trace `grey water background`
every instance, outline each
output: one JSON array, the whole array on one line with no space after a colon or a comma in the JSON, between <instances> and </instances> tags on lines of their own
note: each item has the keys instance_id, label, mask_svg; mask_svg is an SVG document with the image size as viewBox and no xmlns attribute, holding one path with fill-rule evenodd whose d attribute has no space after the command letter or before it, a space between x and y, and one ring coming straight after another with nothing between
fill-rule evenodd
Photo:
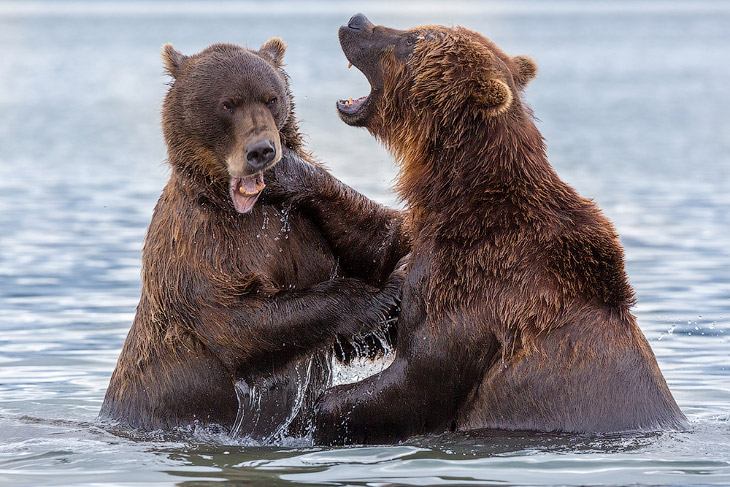
<instances>
[{"instance_id":1,"label":"grey water background","mask_svg":"<svg viewBox=\"0 0 730 487\"><path fill-rule=\"evenodd\" d=\"M730 3L717 1L639 1L607 2L153 2L29 1L0 2L0 485L212 485L216 484L305 485L730 485L730 33ZM334 100L367 94L365 77L348 65L337 44L336 28L359 10L376 22L403 28L422 23L460 24L484 33L509 53L534 56L541 70L525 94L548 144L551 161L561 177L600 205L616 225L626 251L628 272L639 299L634 311L674 395L692 424L687 431L599 436L506 433L492 436L454 435L412 439L404 444L363 448L316 448L300 441L271 447L209 433L141 435L106 427L95 419L133 315L140 291L140 250L151 213L168 175L158 113L166 87L159 55L160 44L171 42L184 53L197 52L212 42L227 41L256 47L271 36L281 36L290 44L286 57L303 129L308 135L310 148L342 179L379 202L398 204L389 187L396 171L388 154L364 131L344 126L335 115Z\"/></svg>"}]
</instances>

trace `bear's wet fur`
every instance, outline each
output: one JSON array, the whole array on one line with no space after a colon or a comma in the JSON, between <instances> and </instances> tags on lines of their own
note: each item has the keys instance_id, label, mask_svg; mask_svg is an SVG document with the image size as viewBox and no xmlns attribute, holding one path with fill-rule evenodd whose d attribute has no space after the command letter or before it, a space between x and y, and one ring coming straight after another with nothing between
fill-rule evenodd
<instances>
[{"instance_id":1,"label":"bear's wet fur","mask_svg":"<svg viewBox=\"0 0 730 487\"><path fill-rule=\"evenodd\" d=\"M340 41L347 59L365 74L372 87L370 96L336 103L342 120L351 125L365 127L391 151L401 168L395 185L412 219L413 246L402 297L395 362L384 372L358 383L328 389L317 405L315 440L324 443L372 443L396 441L415 435L456 430L526 430L567 432L608 432L682 427L687 423L668 389L652 351L630 310L635 298L624 269L623 250L613 226L592 201L584 198L558 177L546 158L546 147L529 108L522 101L523 88L537 73L535 62L524 56L510 57L482 35L461 27L424 26L402 31L372 24L359 13L340 29Z\"/></svg>"},{"instance_id":2,"label":"bear's wet fur","mask_svg":"<svg viewBox=\"0 0 730 487\"><path fill-rule=\"evenodd\" d=\"M286 74L281 67L286 44L274 37L256 51L229 44L214 44L196 55L184 56L169 45L163 46L163 61L172 81L163 105L162 123L172 174L155 208L142 254L142 292L136 315L108 387L100 415L102 419L145 430L217 425L230 434L239 410L236 383L245 409L247 401L260 400L241 417L235 432L265 439L274 434L303 433L315 398L330 382L329 359L334 341L374 330L396 304L403 274L392 269L408 248L407 240L394 241L401 233L348 240L348 254L338 255L338 238L329 243L316 226L298 211L258 200L264 183L273 183L272 165L291 157L315 167L310 155L303 150ZM373 203L330 177L328 185L355 199L336 203L398 220L399 213ZM362 261L368 263L366 272L362 272ZM370 223L380 225L377 215Z\"/></svg>"}]
</instances>

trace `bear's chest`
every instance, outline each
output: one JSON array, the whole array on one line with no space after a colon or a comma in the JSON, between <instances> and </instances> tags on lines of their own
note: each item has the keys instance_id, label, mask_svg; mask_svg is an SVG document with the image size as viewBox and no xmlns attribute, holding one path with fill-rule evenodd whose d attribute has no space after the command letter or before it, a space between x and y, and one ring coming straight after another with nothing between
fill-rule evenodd
<instances>
[{"instance_id":1,"label":"bear's chest","mask_svg":"<svg viewBox=\"0 0 730 487\"><path fill-rule=\"evenodd\" d=\"M308 220L295 211L288 211L272 206L263 206L254 225L248 238L250 245L246 245L246 258L254 260L259 273L263 274L281 290L303 289L335 277L338 272L336 259L327 243L316 227Z\"/></svg>"}]
</instances>

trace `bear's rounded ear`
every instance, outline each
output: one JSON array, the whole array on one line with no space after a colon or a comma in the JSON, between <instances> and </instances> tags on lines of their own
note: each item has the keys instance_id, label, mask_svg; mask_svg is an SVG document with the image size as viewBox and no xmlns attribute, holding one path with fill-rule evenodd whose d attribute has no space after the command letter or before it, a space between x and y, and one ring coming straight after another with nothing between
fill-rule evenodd
<instances>
[{"instance_id":1,"label":"bear's rounded ear","mask_svg":"<svg viewBox=\"0 0 730 487\"><path fill-rule=\"evenodd\" d=\"M268 59L277 67L281 67L286 48L286 44L280 37L274 37L265 42L258 51L258 54Z\"/></svg>"},{"instance_id":2,"label":"bear's rounded ear","mask_svg":"<svg viewBox=\"0 0 730 487\"><path fill-rule=\"evenodd\" d=\"M516 80L520 87L526 86L537 74L538 69L537 65L533 59L527 56L516 56L512 58L518 68L518 75Z\"/></svg>"},{"instance_id":3,"label":"bear's rounded ear","mask_svg":"<svg viewBox=\"0 0 730 487\"><path fill-rule=\"evenodd\" d=\"M498 79L491 78L485 82L480 86L479 93L475 95L476 100L480 103L485 106L489 115L496 115L506 110L510 105L513 99L512 92L506 83Z\"/></svg>"},{"instance_id":4,"label":"bear's rounded ear","mask_svg":"<svg viewBox=\"0 0 730 487\"><path fill-rule=\"evenodd\" d=\"M177 78L182 64L188 58L175 49L171 43L167 43L162 46L161 53L165 70L173 79Z\"/></svg>"}]
</instances>

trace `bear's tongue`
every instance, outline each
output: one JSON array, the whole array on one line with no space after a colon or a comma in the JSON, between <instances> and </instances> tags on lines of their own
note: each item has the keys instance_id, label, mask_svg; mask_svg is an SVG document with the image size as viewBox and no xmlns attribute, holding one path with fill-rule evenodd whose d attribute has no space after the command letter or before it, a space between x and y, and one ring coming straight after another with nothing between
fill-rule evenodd
<instances>
[{"instance_id":1,"label":"bear's tongue","mask_svg":"<svg viewBox=\"0 0 730 487\"><path fill-rule=\"evenodd\" d=\"M265 187L263 176L263 172L259 172L254 175L242 178L231 178L230 185L230 193L235 209L240 213L247 213L252 209L260 193Z\"/></svg>"}]
</instances>

